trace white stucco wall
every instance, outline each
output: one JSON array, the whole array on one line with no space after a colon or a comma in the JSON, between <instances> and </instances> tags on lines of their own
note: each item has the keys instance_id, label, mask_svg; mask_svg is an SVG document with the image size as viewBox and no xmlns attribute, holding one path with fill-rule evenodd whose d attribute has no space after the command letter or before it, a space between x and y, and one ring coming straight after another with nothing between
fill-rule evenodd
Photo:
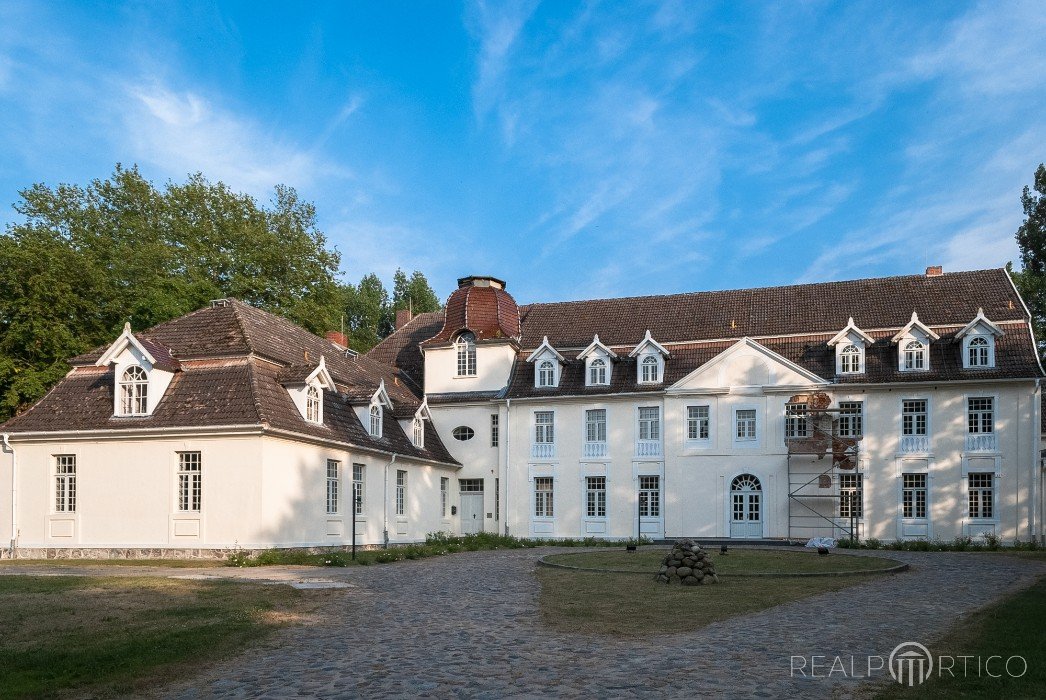
<instances>
[{"instance_id":1,"label":"white stucco wall","mask_svg":"<svg viewBox=\"0 0 1046 700\"><path fill-rule=\"evenodd\" d=\"M426 348L425 353L425 393L493 391L502 389L506 384L510 375L515 357L515 351L509 342L488 343L480 342L477 346L476 376L457 377L457 352L455 347Z\"/></svg>"}]
</instances>

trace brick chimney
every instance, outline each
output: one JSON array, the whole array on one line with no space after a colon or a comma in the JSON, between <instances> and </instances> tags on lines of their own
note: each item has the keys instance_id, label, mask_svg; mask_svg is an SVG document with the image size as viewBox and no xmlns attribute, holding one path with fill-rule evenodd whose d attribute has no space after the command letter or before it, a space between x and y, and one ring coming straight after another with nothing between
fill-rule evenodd
<instances>
[{"instance_id":1,"label":"brick chimney","mask_svg":"<svg viewBox=\"0 0 1046 700\"><path fill-rule=\"evenodd\" d=\"M928 277L937 277L943 275L943 267L939 265L935 266L929 266L926 268L925 275Z\"/></svg>"},{"instance_id":2,"label":"brick chimney","mask_svg":"<svg viewBox=\"0 0 1046 700\"><path fill-rule=\"evenodd\" d=\"M401 309L396 311L395 326L396 330L398 330L404 326L412 320L412 312L408 309Z\"/></svg>"},{"instance_id":3,"label":"brick chimney","mask_svg":"<svg viewBox=\"0 0 1046 700\"><path fill-rule=\"evenodd\" d=\"M325 336L327 340L337 345L342 349L349 349L349 341L345 334L338 331L328 331Z\"/></svg>"}]
</instances>

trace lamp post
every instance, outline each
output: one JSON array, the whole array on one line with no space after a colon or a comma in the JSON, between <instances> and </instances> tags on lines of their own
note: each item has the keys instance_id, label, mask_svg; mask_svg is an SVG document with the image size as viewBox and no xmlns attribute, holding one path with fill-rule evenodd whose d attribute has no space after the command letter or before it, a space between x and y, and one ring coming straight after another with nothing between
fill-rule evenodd
<instances>
[{"instance_id":1,"label":"lamp post","mask_svg":"<svg viewBox=\"0 0 1046 700\"><path fill-rule=\"evenodd\" d=\"M357 547L356 534L356 517L362 504L362 497L356 492L355 485L353 487L354 495L352 513L352 534L351 557L354 562L356 559L356 551Z\"/></svg>"}]
</instances>

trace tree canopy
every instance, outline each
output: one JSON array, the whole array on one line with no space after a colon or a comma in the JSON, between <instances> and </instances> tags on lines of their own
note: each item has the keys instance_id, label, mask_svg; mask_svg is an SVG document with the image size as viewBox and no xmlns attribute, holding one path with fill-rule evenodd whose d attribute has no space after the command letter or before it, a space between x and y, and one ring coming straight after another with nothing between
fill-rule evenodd
<instances>
[{"instance_id":1,"label":"tree canopy","mask_svg":"<svg viewBox=\"0 0 1046 700\"><path fill-rule=\"evenodd\" d=\"M214 298L233 297L282 315L318 334L338 328L345 317L353 328L354 348L364 352L391 331L397 300L412 298L416 309L440 306L420 271L408 278L398 270L392 302L377 276L367 274L357 287L338 283L340 256L317 227L315 206L300 199L293 188L277 185L272 200L265 205L197 172L181 184L169 182L159 189L133 168L117 166L109 178L93 180L86 186L36 184L22 191L14 209L23 217L0 234L0 421L39 398L69 370L66 359L113 340L127 321L140 330L200 308Z\"/></svg>"},{"instance_id":2,"label":"tree canopy","mask_svg":"<svg viewBox=\"0 0 1046 700\"><path fill-rule=\"evenodd\" d=\"M1041 353L1046 346L1046 271L1046 164L1040 164L1034 174L1034 191L1028 186L1024 187L1021 198L1025 220L1015 233L1021 256L1022 270L1014 273L1014 279L1031 313Z\"/></svg>"}]
</instances>

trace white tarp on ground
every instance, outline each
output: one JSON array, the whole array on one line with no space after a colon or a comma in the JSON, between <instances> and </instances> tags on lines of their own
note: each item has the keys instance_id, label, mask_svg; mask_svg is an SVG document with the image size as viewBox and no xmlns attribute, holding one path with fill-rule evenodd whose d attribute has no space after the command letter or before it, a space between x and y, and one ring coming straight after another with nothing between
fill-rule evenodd
<instances>
[{"instance_id":1,"label":"white tarp on ground","mask_svg":"<svg viewBox=\"0 0 1046 700\"><path fill-rule=\"evenodd\" d=\"M813 537L805 545L805 547L814 548L818 548L822 547L829 548L835 548L837 543L835 539L830 537Z\"/></svg>"}]
</instances>

